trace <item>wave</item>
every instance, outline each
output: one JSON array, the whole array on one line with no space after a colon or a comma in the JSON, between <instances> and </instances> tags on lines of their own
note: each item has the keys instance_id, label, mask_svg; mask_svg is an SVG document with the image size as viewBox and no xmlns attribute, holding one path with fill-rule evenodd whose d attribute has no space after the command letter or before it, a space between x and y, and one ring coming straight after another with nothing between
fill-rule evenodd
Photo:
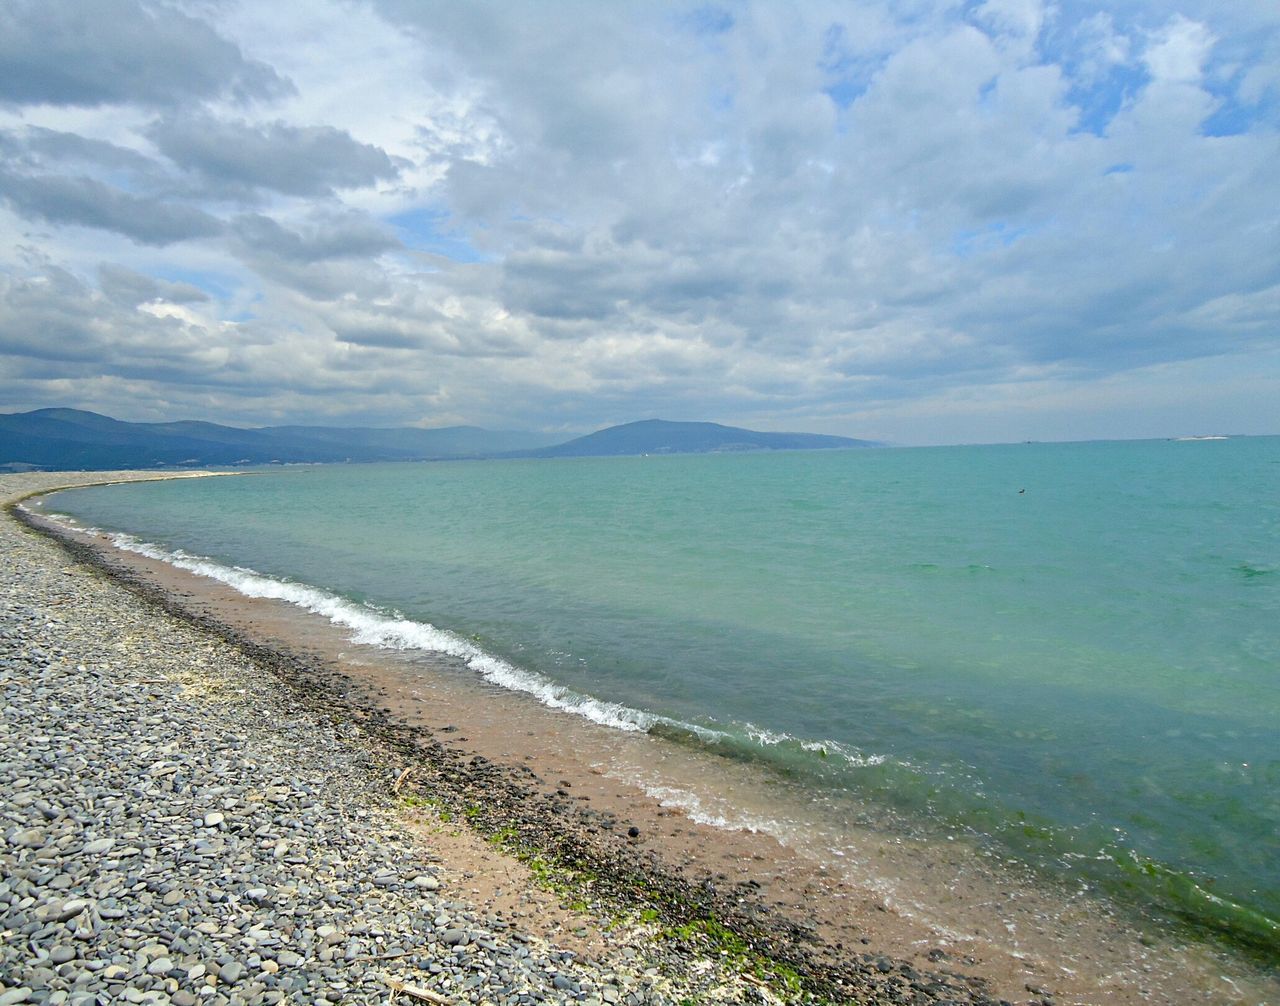
<instances>
[{"instance_id":1,"label":"wave","mask_svg":"<svg viewBox=\"0 0 1280 1006\"><path fill-rule=\"evenodd\" d=\"M333 624L348 630L350 642L391 650L424 652L454 657L485 680L497 686L528 694L547 706L583 717L604 726L631 732L647 731L665 718L630 707L584 695L490 653L456 633L367 603L356 602L315 586L270 576L244 566L228 566L204 556L192 555L180 549L168 549L129 534L76 525L66 514L45 514L75 533L105 536L116 548L158 561L226 585L246 597L283 601L327 619ZM705 729L669 721L672 725L705 733Z\"/></svg>"},{"instance_id":2,"label":"wave","mask_svg":"<svg viewBox=\"0 0 1280 1006\"><path fill-rule=\"evenodd\" d=\"M737 830L767 834L787 845L787 829L778 819L750 815L733 808L722 807L718 808L707 806L707 800L690 789L675 786L644 777L625 777L663 807L678 809L694 822L725 830Z\"/></svg>"},{"instance_id":3,"label":"wave","mask_svg":"<svg viewBox=\"0 0 1280 1006\"><path fill-rule=\"evenodd\" d=\"M643 732L732 754L745 748L802 750L825 760L831 756L852 767L878 766L886 762L883 756L867 755L832 740L809 741L746 723L733 730L691 723L583 694L490 653L456 633L365 602L357 602L315 586L265 574L246 566L229 566L215 560L139 539L131 534L82 526L66 514L44 514L75 533L105 536L115 547L219 582L248 597L285 601L351 631L348 638L353 643L391 650L433 653L457 658L491 684L530 695L547 706L584 717L597 724L629 732Z\"/></svg>"}]
</instances>

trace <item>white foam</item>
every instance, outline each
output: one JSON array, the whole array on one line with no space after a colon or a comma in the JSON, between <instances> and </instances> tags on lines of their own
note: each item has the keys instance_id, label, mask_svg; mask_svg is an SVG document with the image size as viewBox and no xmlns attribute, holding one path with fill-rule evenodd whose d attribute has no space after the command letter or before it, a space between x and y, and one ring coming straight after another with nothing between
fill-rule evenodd
<instances>
[{"instance_id":1,"label":"white foam","mask_svg":"<svg viewBox=\"0 0 1280 1006\"><path fill-rule=\"evenodd\" d=\"M799 739L788 733L773 731L748 723L743 728L749 737L761 746L775 746L788 742L798 744L803 750L819 754L824 757L835 755L855 767L871 767L883 764L887 760L885 755L868 755L848 746L832 740L811 741Z\"/></svg>"},{"instance_id":2,"label":"white foam","mask_svg":"<svg viewBox=\"0 0 1280 1006\"><path fill-rule=\"evenodd\" d=\"M211 559L165 548L121 532L110 533L62 521L71 530L88 536L105 534L116 547L219 582L248 597L281 600L318 615L348 630L351 642L392 650L431 652L455 657L491 684L530 695L549 707L572 713L602 725L625 731L645 731L660 719L654 715L619 704L584 695L491 654L458 635L425 622L411 620L368 604L356 603L316 587L269 576L247 567L227 566Z\"/></svg>"},{"instance_id":3,"label":"white foam","mask_svg":"<svg viewBox=\"0 0 1280 1006\"><path fill-rule=\"evenodd\" d=\"M691 820L697 823L725 830L743 830L753 833L763 833L773 836L784 844L787 831L779 821L771 818L757 817L734 810L723 808L719 811L707 808L702 799L694 792L645 779L629 780L637 785L650 797L658 801L660 806L679 809Z\"/></svg>"},{"instance_id":4,"label":"white foam","mask_svg":"<svg viewBox=\"0 0 1280 1006\"><path fill-rule=\"evenodd\" d=\"M805 750L823 752L828 755L835 754L851 765L857 767L872 767L884 764L887 760L886 755L874 754L869 755L836 741L827 740L818 742L805 741L800 744Z\"/></svg>"},{"instance_id":5,"label":"white foam","mask_svg":"<svg viewBox=\"0 0 1280 1006\"><path fill-rule=\"evenodd\" d=\"M657 723L687 731L708 742L724 741L729 734L701 724L683 722L577 692L534 672L491 654L465 638L427 622L412 620L367 603L358 603L310 585L266 575L248 567L224 565L212 559L161 546L124 533L83 526L65 514L45 514L76 534L107 537L116 547L224 584L247 597L280 600L321 616L348 630L350 642L384 649L435 653L455 657L491 684L529 695L549 707L577 715L601 725L629 732L644 732ZM854 766L872 766L884 763L884 755L864 755L835 741L799 742L804 749L835 754ZM764 747L797 740L790 735L746 724L747 735ZM723 826L756 829L743 822Z\"/></svg>"}]
</instances>

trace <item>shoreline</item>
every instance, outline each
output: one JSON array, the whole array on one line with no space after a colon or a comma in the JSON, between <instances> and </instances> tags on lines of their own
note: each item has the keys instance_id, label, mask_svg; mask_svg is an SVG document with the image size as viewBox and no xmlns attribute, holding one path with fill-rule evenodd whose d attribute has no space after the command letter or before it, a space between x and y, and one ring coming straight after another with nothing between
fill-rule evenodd
<instances>
[{"instance_id":1,"label":"shoreline","mask_svg":"<svg viewBox=\"0 0 1280 1006\"><path fill-rule=\"evenodd\" d=\"M598 938L594 948L587 939L582 961L597 964L590 951L603 947L609 975L621 975L630 961L634 1002L771 1002L782 1001L899 1002L961 1001L992 1005L979 980L942 972L926 975L881 956L840 968L810 952L815 934L771 915L737 891L723 893L663 869L651 854L631 841L594 842L583 818L568 801L547 798L522 778L526 773L493 764L482 755L450 748L419 730L395 721L350 679L306 655L281 652L185 607L181 598L160 589L100 551L15 509L16 500L89 480L61 479L8 498L4 533L34 534L51 552L45 563L62 568L68 555L76 565L50 571L121 595L143 620L155 619L201 638L217 657L234 658L250 667L316 726L335 730L376 767L384 801L389 794L403 826L440 838L441 826L487 828L488 845L503 855L505 873L523 870L527 886L546 894L541 919L555 917L557 905L580 924L560 935ZM539 998L548 1001L612 1003L554 983ZM17 989L23 973L14 967L4 978ZM156 978L183 986L167 969ZM200 687L226 690L206 681Z\"/></svg>"},{"instance_id":2,"label":"shoreline","mask_svg":"<svg viewBox=\"0 0 1280 1006\"><path fill-rule=\"evenodd\" d=\"M816 911L803 915L810 892L800 891L790 907L766 903L773 893L768 882L734 880L699 863L690 871L671 859L681 851L681 842L649 844L655 827L674 814L695 846L710 837L745 855L762 844L696 824L650 798L637 836L626 838L624 827L604 827L596 790L589 810L578 802L585 778L549 783L549 770L493 759L495 738L467 725L461 739L409 721L407 696L384 671L371 673L363 658L343 660L341 642L290 648L287 641L305 638L296 624L275 625L265 602L239 599L238 606L276 630L259 633L223 619L228 607L185 578L146 569L146 564L57 529L42 528L79 559L126 583L149 604L220 638L293 688L317 717L348 717L393 762L411 769L400 790L410 799L422 799L488 837L498 836L506 852L526 861L550 861L569 877L558 880L564 889L586 889L634 912L655 913L665 933L680 932L695 945L744 954L786 984L802 978L805 990L843 1001L898 1001L899 993L984 1003L998 991L1018 1001L1039 1003L1057 994L1065 1002L1188 1002L1192 999L1141 988L1140 963L1108 988L1098 984L1090 994L1055 975L1025 981L1026 991L1011 986L1012 973L934 942L928 946L902 946L912 927L894 929L888 907L863 898L866 907L887 917L876 937L826 942L816 930L832 934L831 915L815 928ZM811 868L816 896L843 885ZM1190 990L1208 1001L1228 1001L1225 987ZM777 860L786 850L768 849L754 857ZM14 514L25 525L43 521ZM1244 994L1234 1001L1261 1001Z\"/></svg>"}]
</instances>

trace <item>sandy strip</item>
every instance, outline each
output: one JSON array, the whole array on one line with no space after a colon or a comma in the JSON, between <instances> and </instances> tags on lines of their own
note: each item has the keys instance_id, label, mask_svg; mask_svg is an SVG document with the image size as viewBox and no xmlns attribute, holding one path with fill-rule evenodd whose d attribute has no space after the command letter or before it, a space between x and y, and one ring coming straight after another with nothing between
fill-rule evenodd
<instances>
[{"instance_id":1,"label":"sandy strip","mask_svg":"<svg viewBox=\"0 0 1280 1006\"><path fill-rule=\"evenodd\" d=\"M425 678L422 667L355 650L334 627L280 603L247 599L215 584L95 542L96 551L112 569L149 589L152 599L252 654L284 680L306 691L320 714L344 709L405 772L403 791L424 793L434 806L420 809L422 816L468 822L470 828L432 826L450 837L446 859L464 863L484 904L527 912L544 934L588 954L602 952L600 923L565 915L554 897L528 900L536 888L526 863L498 851L480 836L502 834L553 862L578 863L610 904L629 901L675 924L709 915L730 922L762 953L811 978L815 988L894 1001L905 995L979 1002L989 994L1015 1003L1266 1002L1275 989L1265 978L1225 967L1200 947L1139 936L1100 906L1043 896L1018 876L972 875L952 850L924 849L873 834L868 841L891 846L879 874L906 874L888 898L881 883L859 886L856 877L840 877L763 835L702 826L623 781L617 767L670 759L675 775L742 773L741 788L753 785L749 770L714 760L700 769L689 752L673 752L651 738L616 735L544 709L522 696L481 689L446 666ZM6 477L7 496L73 482L67 475ZM112 482L156 474L111 475ZM102 475L84 475L77 484L102 480Z\"/></svg>"}]
</instances>

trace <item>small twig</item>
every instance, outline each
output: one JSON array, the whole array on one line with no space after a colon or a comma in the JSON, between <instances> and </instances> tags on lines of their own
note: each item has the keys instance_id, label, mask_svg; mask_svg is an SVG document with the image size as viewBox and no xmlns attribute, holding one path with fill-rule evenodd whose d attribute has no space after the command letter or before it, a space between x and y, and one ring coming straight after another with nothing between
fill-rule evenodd
<instances>
[{"instance_id":1,"label":"small twig","mask_svg":"<svg viewBox=\"0 0 1280 1006\"><path fill-rule=\"evenodd\" d=\"M361 956L350 959L353 962L368 962L393 960L405 957L410 955L411 951L399 951L391 953L379 955L369 955Z\"/></svg>"},{"instance_id":2,"label":"small twig","mask_svg":"<svg viewBox=\"0 0 1280 1006\"><path fill-rule=\"evenodd\" d=\"M393 793L398 794L412 772L412 766L406 768L400 773L393 786Z\"/></svg>"},{"instance_id":3,"label":"small twig","mask_svg":"<svg viewBox=\"0 0 1280 1006\"><path fill-rule=\"evenodd\" d=\"M395 995L400 993L441 1006L447 1006L453 1001L443 996L421 987L408 984L399 981L388 976L384 976L383 980L393 991L393 1000Z\"/></svg>"}]
</instances>

